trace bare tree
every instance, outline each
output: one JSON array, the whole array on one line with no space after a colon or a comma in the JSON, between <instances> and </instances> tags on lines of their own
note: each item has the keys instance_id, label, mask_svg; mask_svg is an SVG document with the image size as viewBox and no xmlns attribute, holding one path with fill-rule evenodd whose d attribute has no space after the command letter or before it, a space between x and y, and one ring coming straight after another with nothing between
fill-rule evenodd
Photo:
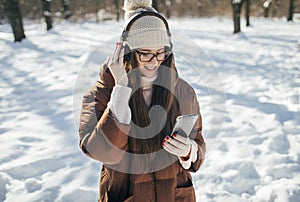
<instances>
[{"instance_id":1,"label":"bare tree","mask_svg":"<svg viewBox=\"0 0 300 202\"><path fill-rule=\"evenodd\" d=\"M166 17L169 18L170 18L171 14L171 0L165 0L166 12Z\"/></svg>"},{"instance_id":2,"label":"bare tree","mask_svg":"<svg viewBox=\"0 0 300 202\"><path fill-rule=\"evenodd\" d=\"M240 24L240 19L242 3L244 1L240 0L231 0L231 3L233 11L233 17L234 29L233 33L237 33L241 31Z\"/></svg>"},{"instance_id":3,"label":"bare tree","mask_svg":"<svg viewBox=\"0 0 300 202\"><path fill-rule=\"evenodd\" d=\"M51 0L44 0L46 3L51 4L52 18L54 21L54 13L61 14L55 16L61 18L69 18L71 15L75 21L80 19L82 20L91 17L93 13L97 18L97 12L99 17L98 21L102 19L113 19L121 17L122 13L121 6L124 0ZM229 1L219 0L152 0L153 6L159 11L163 13L166 17L173 16L181 17L182 16L229 16L233 11L233 7L229 5ZM288 13L289 5L291 5L290 10L291 12L293 9L297 10L297 1L285 0L244 0L245 8L240 12L245 12L245 16L247 25L250 24L249 19L250 15L263 16L265 11L265 16L280 17L287 17ZM32 20L36 20L41 18L43 13L42 0L37 1L40 3L36 4L36 0L20 0L20 8L25 19ZM0 21L5 22L4 14L6 16L2 2L9 0L0 0ZM239 5L234 5L238 11ZM44 12L44 14L50 14L49 10L48 12ZM231 4L236 0L230 0ZM49 15L44 17L51 18ZM250 9L251 5L251 12L249 15ZM289 3L293 1L293 4ZM265 7L262 7L263 3ZM51 20L51 23L55 23Z\"/></svg>"},{"instance_id":4,"label":"bare tree","mask_svg":"<svg viewBox=\"0 0 300 202\"><path fill-rule=\"evenodd\" d=\"M245 14L246 22L246 26L250 26L250 12L251 0L245 0Z\"/></svg>"},{"instance_id":5,"label":"bare tree","mask_svg":"<svg viewBox=\"0 0 300 202\"><path fill-rule=\"evenodd\" d=\"M289 11L287 21L293 21L293 17L294 7L294 0L290 0L289 9Z\"/></svg>"},{"instance_id":6,"label":"bare tree","mask_svg":"<svg viewBox=\"0 0 300 202\"><path fill-rule=\"evenodd\" d=\"M152 5L154 9L158 10L158 1L156 0L152 0Z\"/></svg>"},{"instance_id":7,"label":"bare tree","mask_svg":"<svg viewBox=\"0 0 300 202\"><path fill-rule=\"evenodd\" d=\"M202 0L197 0L197 4L198 16L202 15L203 4Z\"/></svg>"},{"instance_id":8,"label":"bare tree","mask_svg":"<svg viewBox=\"0 0 300 202\"><path fill-rule=\"evenodd\" d=\"M5 17L4 4L3 0L0 0L0 24L2 24L5 19Z\"/></svg>"},{"instance_id":9,"label":"bare tree","mask_svg":"<svg viewBox=\"0 0 300 202\"><path fill-rule=\"evenodd\" d=\"M96 22L99 22L100 21L98 13L100 9L100 0L95 0L95 12L94 10L96 18Z\"/></svg>"},{"instance_id":10,"label":"bare tree","mask_svg":"<svg viewBox=\"0 0 300 202\"><path fill-rule=\"evenodd\" d=\"M115 0L113 1L115 8L116 16L116 20L119 21L120 17L120 11L119 0Z\"/></svg>"},{"instance_id":11,"label":"bare tree","mask_svg":"<svg viewBox=\"0 0 300 202\"><path fill-rule=\"evenodd\" d=\"M264 11L264 16L265 18L269 17L269 11L271 6L272 0L267 0L263 3Z\"/></svg>"},{"instance_id":12,"label":"bare tree","mask_svg":"<svg viewBox=\"0 0 300 202\"><path fill-rule=\"evenodd\" d=\"M43 9L43 13L45 20L47 28L47 30L48 30L52 29L53 25L52 27L52 20L51 5L51 0L41 0L42 5Z\"/></svg>"},{"instance_id":13,"label":"bare tree","mask_svg":"<svg viewBox=\"0 0 300 202\"><path fill-rule=\"evenodd\" d=\"M23 25L21 12L20 9L19 0L4 0L4 2L5 12L8 18L12 28L15 40L15 42L20 41L22 41L22 39L26 38L24 31Z\"/></svg>"},{"instance_id":14,"label":"bare tree","mask_svg":"<svg viewBox=\"0 0 300 202\"><path fill-rule=\"evenodd\" d=\"M69 0L61 0L63 6L64 12L64 18L67 19L71 17L72 16L72 12L70 10L70 4Z\"/></svg>"}]
</instances>

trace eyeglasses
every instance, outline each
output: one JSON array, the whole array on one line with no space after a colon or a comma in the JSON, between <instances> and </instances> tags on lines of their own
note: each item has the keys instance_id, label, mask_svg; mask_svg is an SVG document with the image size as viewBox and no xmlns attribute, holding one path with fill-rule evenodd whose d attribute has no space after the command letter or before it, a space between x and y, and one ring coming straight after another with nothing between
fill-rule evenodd
<instances>
[{"instance_id":1,"label":"eyeglasses","mask_svg":"<svg viewBox=\"0 0 300 202\"><path fill-rule=\"evenodd\" d=\"M164 61L166 59L170 56L172 52L170 51L166 51L159 53L153 54L155 53L148 53L142 52L138 50L136 50L136 51L139 56L139 60L142 62L148 62L152 61L153 58L156 57L157 61Z\"/></svg>"}]
</instances>

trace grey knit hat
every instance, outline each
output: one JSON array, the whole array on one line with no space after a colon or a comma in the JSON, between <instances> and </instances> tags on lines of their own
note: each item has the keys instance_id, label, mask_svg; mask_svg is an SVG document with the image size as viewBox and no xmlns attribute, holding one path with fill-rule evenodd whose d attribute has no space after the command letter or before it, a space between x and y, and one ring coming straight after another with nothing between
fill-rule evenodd
<instances>
[{"instance_id":1,"label":"grey knit hat","mask_svg":"<svg viewBox=\"0 0 300 202\"><path fill-rule=\"evenodd\" d=\"M130 29L127 34L127 43L131 49L151 47L155 47L166 46L170 47L170 43L168 34L166 26L164 22L159 17L151 15L144 15L134 21L130 27ZM158 12L152 7L152 0L124 0L124 6L125 16L124 14L125 22L125 26L136 15L144 11Z\"/></svg>"}]
</instances>

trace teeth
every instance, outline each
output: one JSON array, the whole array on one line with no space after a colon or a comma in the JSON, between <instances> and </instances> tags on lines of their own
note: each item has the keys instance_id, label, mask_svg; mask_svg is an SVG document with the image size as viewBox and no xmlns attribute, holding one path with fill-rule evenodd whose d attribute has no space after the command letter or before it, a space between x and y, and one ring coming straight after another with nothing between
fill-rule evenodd
<instances>
[{"instance_id":1,"label":"teeth","mask_svg":"<svg viewBox=\"0 0 300 202\"><path fill-rule=\"evenodd\" d=\"M151 70L153 70L157 67L146 67L144 68Z\"/></svg>"}]
</instances>

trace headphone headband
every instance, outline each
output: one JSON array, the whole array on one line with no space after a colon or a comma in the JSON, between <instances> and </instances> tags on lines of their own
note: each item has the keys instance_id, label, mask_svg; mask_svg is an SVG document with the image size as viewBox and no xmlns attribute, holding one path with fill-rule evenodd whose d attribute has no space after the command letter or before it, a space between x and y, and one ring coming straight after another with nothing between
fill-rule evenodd
<instances>
[{"instance_id":1,"label":"headphone headband","mask_svg":"<svg viewBox=\"0 0 300 202\"><path fill-rule=\"evenodd\" d=\"M130 18L129 18L127 23L124 26L123 31L121 37L121 41L126 41L128 36L128 33L133 23L138 19L144 16L154 16L159 18L164 22L167 32L167 33L169 40L169 41L172 46L171 41L171 34L167 20L160 14L155 12L149 11L143 11L139 13L135 15L134 15Z\"/></svg>"}]
</instances>

